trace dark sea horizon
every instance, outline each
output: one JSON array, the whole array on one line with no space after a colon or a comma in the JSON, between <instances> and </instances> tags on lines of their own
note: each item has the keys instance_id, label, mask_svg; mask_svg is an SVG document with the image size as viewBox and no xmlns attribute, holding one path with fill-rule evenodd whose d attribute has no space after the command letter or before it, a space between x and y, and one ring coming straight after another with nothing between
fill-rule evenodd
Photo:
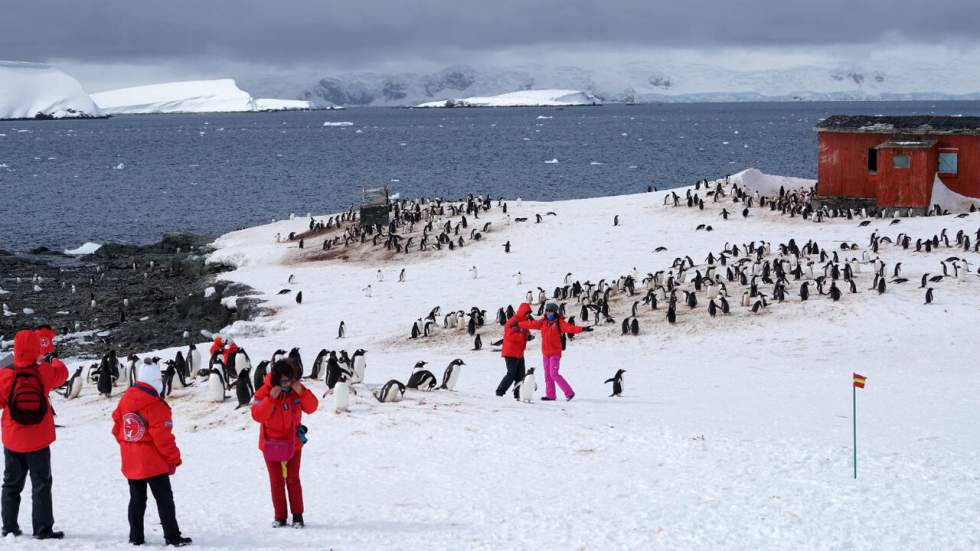
<instances>
[{"instance_id":1,"label":"dark sea horizon","mask_svg":"<svg viewBox=\"0 0 980 551\"><path fill-rule=\"evenodd\" d=\"M358 201L361 187L387 186L403 198L429 196L456 198L472 193L537 200L558 200L643 192L651 185L664 189L753 168L772 174L816 178L816 122L832 114L917 114L980 115L980 101L905 101L901 102L799 102L607 105L598 107L433 109L354 108L341 111L133 115L91 120L0 121L0 249L20 252L43 246L59 251L87 242L144 244L158 241L165 233L186 232L213 236L295 214L301 216L345 210Z\"/></svg>"}]
</instances>

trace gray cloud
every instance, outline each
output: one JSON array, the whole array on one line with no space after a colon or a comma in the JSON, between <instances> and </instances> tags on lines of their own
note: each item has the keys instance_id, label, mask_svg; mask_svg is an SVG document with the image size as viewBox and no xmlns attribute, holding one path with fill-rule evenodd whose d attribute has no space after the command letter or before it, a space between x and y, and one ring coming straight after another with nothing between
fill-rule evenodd
<instances>
[{"instance_id":1,"label":"gray cloud","mask_svg":"<svg viewBox=\"0 0 980 551\"><path fill-rule=\"evenodd\" d=\"M0 56L11 59L40 60L54 58L106 62L130 62L141 59L216 58L261 64L321 63L335 66L443 56L448 52L480 52L574 44L596 44L600 46L694 48L723 47L826 46L883 42L975 42L980 34L980 13L974 0L888 0L803 0L470 0L388 0L334 1L268 0L101 0L92 2L73 0L9 0L0 19Z\"/></svg>"}]
</instances>

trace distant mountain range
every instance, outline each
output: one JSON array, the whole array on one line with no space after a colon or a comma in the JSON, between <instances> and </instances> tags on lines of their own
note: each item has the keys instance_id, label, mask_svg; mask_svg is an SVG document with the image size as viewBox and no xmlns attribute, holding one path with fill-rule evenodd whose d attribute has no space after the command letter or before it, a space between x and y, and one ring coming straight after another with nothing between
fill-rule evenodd
<instances>
[{"instance_id":1,"label":"distant mountain range","mask_svg":"<svg viewBox=\"0 0 980 551\"><path fill-rule=\"evenodd\" d=\"M742 70L702 64L676 64L630 63L600 70L589 70L572 66L552 67L525 65L512 68L479 69L469 65L456 65L431 73L389 73L371 72L349 73L325 77L297 94L298 98L310 101L316 106L406 106L426 102L471 96L487 96L523 90L554 88L579 90L607 103L763 101L901 100L980 99L980 68L938 65L927 67L918 66L895 70L861 67L829 67L807 66L767 70Z\"/></svg>"}]
</instances>

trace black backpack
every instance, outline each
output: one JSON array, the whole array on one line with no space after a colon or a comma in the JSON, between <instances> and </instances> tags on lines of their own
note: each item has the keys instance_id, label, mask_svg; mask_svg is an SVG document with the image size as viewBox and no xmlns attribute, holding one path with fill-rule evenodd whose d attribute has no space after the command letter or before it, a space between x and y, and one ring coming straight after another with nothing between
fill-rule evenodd
<instances>
[{"instance_id":1,"label":"black backpack","mask_svg":"<svg viewBox=\"0 0 980 551\"><path fill-rule=\"evenodd\" d=\"M7 399L7 408L14 422L21 425L37 425L45 418L49 408L48 400L45 394L43 385L36 368L16 371Z\"/></svg>"}]
</instances>

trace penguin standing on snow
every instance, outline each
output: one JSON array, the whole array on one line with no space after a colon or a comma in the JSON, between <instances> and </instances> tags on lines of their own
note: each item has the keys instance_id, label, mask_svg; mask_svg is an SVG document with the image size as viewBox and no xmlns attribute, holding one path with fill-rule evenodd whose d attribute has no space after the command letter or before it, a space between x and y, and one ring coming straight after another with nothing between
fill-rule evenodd
<instances>
[{"instance_id":1,"label":"penguin standing on snow","mask_svg":"<svg viewBox=\"0 0 980 551\"><path fill-rule=\"evenodd\" d=\"M189 374L196 374L199 370L203 369L200 352L199 352L194 344L190 344L187 355L188 371L184 376L192 376Z\"/></svg>"},{"instance_id":2,"label":"penguin standing on snow","mask_svg":"<svg viewBox=\"0 0 980 551\"><path fill-rule=\"evenodd\" d=\"M216 363L221 367L211 367L209 371L209 377L207 383L207 395L209 401L219 403L223 402L226 398L225 389L226 391L226 382L224 381L222 368L224 367L222 363L219 359Z\"/></svg>"},{"instance_id":3,"label":"penguin standing on snow","mask_svg":"<svg viewBox=\"0 0 980 551\"><path fill-rule=\"evenodd\" d=\"M351 361L352 367L351 384L363 383L366 369L366 356L365 358L366 351L363 349L358 349L353 354Z\"/></svg>"},{"instance_id":4,"label":"penguin standing on snow","mask_svg":"<svg viewBox=\"0 0 980 551\"><path fill-rule=\"evenodd\" d=\"M97 374L97 389L99 394L108 398L110 397L113 383L113 372L118 373L118 367L113 364L117 363L115 352L110 350L103 357L98 367Z\"/></svg>"},{"instance_id":5,"label":"penguin standing on snow","mask_svg":"<svg viewBox=\"0 0 980 551\"><path fill-rule=\"evenodd\" d=\"M316 380L319 379L324 366L323 363L329 352L325 349L322 349L318 354L313 363L311 372L308 378Z\"/></svg>"},{"instance_id":6,"label":"penguin standing on snow","mask_svg":"<svg viewBox=\"0 0 980 551\"><path fill-rule=\"evenodd\" d=\"M349 371L343 370L341 375L337 382L334 389L335 413L339 414L350 411L349 405L350 401L349 397L350 393L349 380L348 381Z\"/></svg>"},{"instance_id":7,"label":"penguin standing on snow","mask_svg":"<svg viewBox=\"0 0 980 551\"><path fill-rule=\"evenodd\" d=\"M288 359L292 364L297 378L302 378L304 373L304 366L299 351L299 347L295 347L290 350L288 355Z\"/></svg>"},{"instance_id":8,"label":"penguin standing on snow","mask_svg":"<svg viewBox=\"0 0 980 551\"><path fill-rule=\"evenodd\" d=\"M65 386L64 396L68 400L72 400L78 397L84 382L84 379L81 375L83 368L82 366L78 367Z\"/></svg>"},{"instance_id":9,"label":"penguin standing on snow","mask_svg":"<svg viewBox=\"0 0 980 551\"><path fill-rule=\"evenodd\" d=\"M331 351L329 354L326 365L325 381L327 386L327 392L334 389L336 383L340 380L341 374L341 369L342 369L335 352Z\"/></svg>"},{"instance_id":10,"label":"penguin standing on snow","mask_svg":"<svg viewBox=\"0 0 980 551\"><path fill-rule=\"evenodd\" d=\"M535 368L532 367L527 370L524 378L520 381L519 386L518 394L520 402L531 403L534 399L537 388L536 381L534 376Z\"/></svg>"},{"instance_id":11,"label":"penguin standing on snow","mask_svg":"<svg viewBox=\"0 0 980 551\"><path fill-rule=\"evenodd\" d=\"M253 378L253 390L261 387L264 383L265 378L267 373L268 367L270 363L269 360L264 360L255 368L255 372Z\"/></svg>"},{"instance_id":12,"label":"penguin standing on snow","mask_svg":"<svg viewBox=\"0 0 980 551\"><path fill-rule=\"evenodd\" d=\"M480 335L481 334L476 334L474 341L474 346L473 350L478 351L482 349L482 339Z\"/></svg>"},{"instance_id":13,"label":"penguin standing on snow","mask_svg":"<svg viewBox=\"0 0 980 551\"><path fill-rule=\"evenodd\" d=\"M338 330L338 334L337 338L340 339L345 338L346 334L346 330L345 323L343 320L340 323Z\"/></svg>"},{"instance_id":14,"label":"penguin standing on snow","mask_svg":"<svg viewBox=\"0 0 980 551\"><path fill-rule=\"evenodd\" d=\"M612 378L606 380L605 384L613 383L613 392L609 397L618 397L622 394L623 388L623 374L627 371L623 369L619 369Z\"/></svg>"},{"instance_id":15,"label":"penguin standing on snow","mask_svg":"<svg viewBox=\"0 0 980 551\"><path fill-rule=\"evenodd\" d=\"M238 403L236 410L250 405L254 393L254 389L250 375L251 367L239 371L237 379L235 383L235 390Z\"/></svg>"},{"instance_id":16,"label":"penguin standing on snow","mask_svg":"<svg viewBox=\"0 0 980 551\"><path fill-rule=\"evenodd\" d=\"M447 367L444 373L442 384L439 389L454 391L457 383L461 366L466 365L462 360L457 358L452 361Z\"/></svg>"}]
</instances>

